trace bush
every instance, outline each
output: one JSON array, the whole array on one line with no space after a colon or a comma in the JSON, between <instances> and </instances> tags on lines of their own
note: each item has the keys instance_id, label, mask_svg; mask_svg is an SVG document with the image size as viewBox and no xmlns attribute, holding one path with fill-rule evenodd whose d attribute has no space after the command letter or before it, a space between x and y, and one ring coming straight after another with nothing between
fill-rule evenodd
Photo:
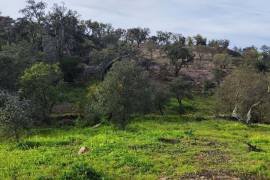
<instances>
[{"instance_id":1,"label":"bush","mask_svg":"<svg viewBox=\"0 0 270 180\"><path fill-rule=\"evenodd\" d=\"M76 125L82 127L92 126L97 124L101 122L101 117L102 115L100 114L97 106L98 102L97 95L99 87L97 84L92 84L88 89L87 98L86 102L87 101L84 105L84 117L83 119L79 119L76 121Z\"/></svg>"},{"instance_id":2,"label":"bush","mask_svg":"<svg viewBox=\"0 0 270 180\"><path fill-rule=\"evenodd\" d=\"M129 120L131 115L135 113L146 113L152 110L152 90L151 86L149 82L148 74L136 65L135 62L129 61L122 61L114 64L102 83L100 84L96 94L96 101L95 105L96 109L104 115L110 115L112 121L116 124L122 128L125 128Z\"/></svg>"},{"instance_id":3,"label":"bush","mask_svg":"<svg viewBox=\"0 0 270 180\"><path fill-rule=\"evenodd\" d=\"M65 172L61 179L66 180L97 180L101 180L102 178L100 174L98 173L93 169L89 167L85 164L81 163L74 165L71 170Z\"/></svg>"},{"instance_id":4,"label":"bush","mask_svg":"<svg viewBox=\"0 0 270 180\"><path fill-rule=\"evenodd\" d=\"M23 100L18 98L20 97L17 96L8 94L8 93L1 91L0 92L0 133L4 136L10 138L15 138L18 142L20 137L29 127L30 127L32 122L30 116L30 108L29 101Z\"/></svg>"},{"instance_id":5,"label":"bush","mask_svg":"<svg viewBox=\"0 0 270 180\"><path fill-rule=\"evenodd\" d=\"M56 102L58 98L58 93L59 83L61 80L61 73L59 68L57 64L50 65L43 63L36 63L31 67L25 70L23 74L20 79L20 81L22 96L27 98L31 100L33 106L35 118L40 119L42 123L49 119L48 118L53 106Z\"/></svg>"},{"instance_id":6,"label":"bush","mask_svg":"<svg viewBox=\"0 0 270 180\"><path fill-rule=\"evenodd\" d=\"M201 92L205 95L213 95L214 93L215 87L216 89L216 85L213 81L207 80L205 82L204 80L203 88L203 92Z\"/></svg>"}]
</instances>

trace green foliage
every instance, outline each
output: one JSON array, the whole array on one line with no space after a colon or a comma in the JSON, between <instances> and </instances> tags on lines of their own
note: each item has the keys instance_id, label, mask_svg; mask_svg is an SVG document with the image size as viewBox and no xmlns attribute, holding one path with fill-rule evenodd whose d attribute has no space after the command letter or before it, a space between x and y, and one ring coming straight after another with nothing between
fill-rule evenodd
<instances>
[{"instance_id":1,"label":"green foliage","mask_svg":"<svg viewBox=\"0 0 270 180\"><path fill-rule=\"evenodd\" d=\"M114 64L104 80L100 85L97 95L97 106L100 111L104 114L110 114L114 122L123 128L126 126L131 115L135 113L144 113L148 112L151 108L151 89L149 83L149 79L147 74L141 68L137 67L135 63L131 61L122 61Z\"/></svg>"},{"instance_id":2,"label":"green foliage","mask_svg":"<svg viewBox=\"0 0 270 180\"><path fill-rule=\"evenodd\" d=\"M218 49L221 48L219 49L225 50L229 47L230 43L230 41L228 40L211 40L210 42L209 40L208 46Z\"/></svg>"},{"instance_id":3,"label":"green foliage","mask_svg":"<svg viewBox=\"0 0 270 180\"><path fill-rule=\"evenodd\" d=\"M240 120L248 122L260 122L267 121L269 117L269 100L270 96L269 91L269 81L268 77L264 74L260 74L253 70L245 68L246 69L242 69L236 70L231 74L225 78L224 82L219 89L217 93L217 108L218 112L228 114L226 115L231 115Z\"/></svg>"},{"instance_id":4,"label":"green foliage","mask_svg":"<svg viewBox=\"0 0 270 180\"><path fill-rule=\"evenodd\" d=\"M261 60L255 63L255 68L258 72L265 73L269 72L269 64L268 64L264 61Z\"/></svg>"},{"instance_id":5,"label":"green foliage","mask_svg":"<svg viewBox=\"0 0 270 180\"><path fill-rule=\"evenodd\" d=\"M207 38L202 37L199 33L198 36L197 34L194 38L197 46L206 46L207 42Z\"/></svg>"},{"instance_id":6,"label":"green foliage","mask_svg":"<svg viewBox=\"0 0 270 180\"><path fill-rule=\"evenodd\" d=\"M214 81L218 84L220 84L226 76L227 75L226 71L219 68L214 68L212 72L214 76Z\"/></svg>"},{"instance_id":7,"label":"green foliage","mask_svg":"<svg viewBox=\"0 0 270 180\"><path fill-rule=\"evenodd\" d=\"M66 180L100 180L102 179L100 175L93 169L88 166L87 164L82 163L78 163L74 165L73 166L70 171L65 172L61 179Z\"/></svg>"},{"instance_id":8,"label":"green foliage","mask_svg":"<svg viewBox=\"0 0 270 180\"><path fill-rule=\"evenodd\" d=\"M139 47L141 43L145 41L150 33L150 30L147 28L131 28L133 29L128 29L127 32L127 39L131 41L132 43L135 42L136 42L137 46L138 47Z\"/></svg>"},{"instance_id":9,"label":"green foliage","mask_svg":"<svg viewBox=\"0 0 270 180\"><path fill-rule=\"evenodd\" d=\"M98 65L104 63L108 63L108 62L113 60L113 59L117 58L117 50L115 49L109 48L105 48L107 49L103 49L99 51L97 50L93 50L90 54L91 63Z\"/></svg>"},{"instance_id":10,"label":"green foliage","mask_svg":"<svg viewBox=\"0 0 270 180\"><path fill-rule=\"evenodd\" d=\"M230 56L227 54L220 53L222 54L217 54L213 57L213 61L216 68L223 69L221 70L227 69L231 67L232 60Z\"/></svg>"},{"instance_id":11,"label":"green foliage","mask_svg":"<svg viewBox=\"0 0 270 180\"><path fill-rule=\"evenodd\" d=\"M216 86L215 82L214 82L210 80L206 80L205 82L204 80L203 88L203 92L202 93L206 95L213 95L213 94L215 90Z\"/></svg>"},{"instance_id":12,"label":"green foliage","mask_svg":"<svg viewBox=\"0 0 270 180\"><path fill-rule=\"evenodd\" d=\"M193 60L193 56L189 49L182 47L177 44L172 45L168 46L167 47L167 51L166 49L167 54L170 59L170 62L173 67L174 67L174 72L176 78L179 74L180 69L181 70L183 66L189 63Z\"/></svg>"},{"instance_id":13,"label":"green foliage","mask_svg":"<svg viewBox=\"0 0 270 180\"><path fill-rule=\"evenodd\" d=\"M75 57L65 57L60 60L60 65L59 65L64 76L64 81L67 82L74 82L78 76L82 71L82 69L78 67L79 63L80 63L80 59Z\"/></svg>"},{"instance_id":14,"label":"green foliage","mask_svg":"<svg viewBox=\"0 0 270 180\"><path fill-rule=\"evenodd\" d=\"M164 115L164 110L166 105L167 105L171 98L171 95L169 91L169 88L159 83L155 83L153 87L153 96L154 94L153 100L154 108L159 111L161 115Z\"/></svg>"},{"instance_id":15,"label":"green foliage","mask_svg":"<svg viewBox=\"0 0 270 180\"><path fill-rule=\"evenodd\" d=\"M11 95L5 92L1 91L0 92L0 134L8 138L15 138L18 142L20 137L29 127L30 127L32 122L30 116L31 113L30 108L29 102L25 100L21 100L18 96Z\"/></svg>"},{"instance_id":16,"label":"green foliage","mask_svg":"<svg viewBox=\"0 0 270 180\"><path fill-rule=\"evenodd\" d=\"M0 74L0 79L1 85L0 83L0 88L12 90L13 89L15 89L15 87L17 80L19 72L17 68L18 68L15 63L15 59L14 59L10 57L0 56L0 65L1 69Z\"/></svg>"},{"instance_id":17,"label":"green foliage","mask_svg":"<svg viewBox=\"0 0 270 180\"><path fill-rule=\"evenodd\" d=\"M43 63L36 63L31 67L25 70L23 74L20 79L21 91L22 95L27 98L30 99L34 109L36 118L40 118L40 122L41 121L47 120L49 113L50 113L53 106L54 105L58 98L58 93L57 88L59 87L59 83L61 79L61 73L57 64L51 65Z\"/></svg>"},{"instance_id":18,"label":"green foliage","mask_svg":"<svg viewBox=\"0 0 270 180\"><path fill-rule=\"evenodd\" d=\"M182 76L173 80L170 84L171 93L172 93L175 98L176 98L179 105L179 113L183 113L184 111L182 104L182 100L185 98L190 99L192 98L192 82L188 79L186 77L182 77Z\"/></svg>"},{"instance_id":19,"label":"green foliage","mask_svg":"<svg viewBox=\"0 0 270 180\"><path fill-rule=\"evenodd\" d=\"M100 112L99 113L98 101L99 101L98 97L99 87L97 84L92 84L88 89L87 97L87 101L85 104L84 115L85 113L85 118L84 118L77 122L77 125L82 126L80 127L92 126L97 124L101 122L101 116L102 116Z\"/></svg>"},{"instance_id":20,"label":"green foliage","mask_svg":"<svg viewBox=\"0 0 270 180\"><path fill-rule=\"evenodd\" d=\"M0 51L0 65L1 69L0 74L0 87L9 90L13 90L11 91L17 90L18 86L18 81L19 77L21 74L25 69L27 67L32 64L35 58L38 57L42 57L42 55L40 54L35 53L31 51L31 44L23 42L18 43L2 47L2 51Z\"/></svg>"}]
</instances>

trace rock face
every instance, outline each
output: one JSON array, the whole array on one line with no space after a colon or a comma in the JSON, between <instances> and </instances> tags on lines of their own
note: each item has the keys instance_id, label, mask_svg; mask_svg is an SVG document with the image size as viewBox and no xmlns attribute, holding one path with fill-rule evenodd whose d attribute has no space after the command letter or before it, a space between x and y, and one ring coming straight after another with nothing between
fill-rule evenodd
<instances>
[{"instance_id":1,"label":"rock face","mask_svg":"<svg viewBox=\"0 0 270 180\"><path fill-rule=\"evenodd\" d=\"M84 146L82 147L81 147L78 153L78 155L81 155L86 153L89 152L89 148L88 148Z\"/></svg>"}]
</instances>

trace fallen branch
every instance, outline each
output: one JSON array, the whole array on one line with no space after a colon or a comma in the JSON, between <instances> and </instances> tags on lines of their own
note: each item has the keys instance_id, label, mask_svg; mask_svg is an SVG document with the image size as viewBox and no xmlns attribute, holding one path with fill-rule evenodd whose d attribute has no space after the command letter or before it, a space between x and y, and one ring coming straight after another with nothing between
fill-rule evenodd
<instances>
[{"instance_id":1,"label":"fallen branch","mask_svg":"<svg viewBox=\"0 0 270 180\"><path fill-rule=\"evenodd\" d=\"M259 148L256 146L249 143L245 143L248 145L249 149L249 151L258 152L264 152L264 150L263 150L260 148Z\"/></svg>"}]
</instances>

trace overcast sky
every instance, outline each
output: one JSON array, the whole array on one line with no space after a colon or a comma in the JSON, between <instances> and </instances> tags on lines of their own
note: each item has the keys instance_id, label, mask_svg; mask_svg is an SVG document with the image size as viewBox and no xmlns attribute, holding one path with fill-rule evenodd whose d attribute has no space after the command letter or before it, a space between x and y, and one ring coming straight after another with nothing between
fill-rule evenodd
<instances>
[{"instance_id":1,"label":"overcast sky","mask_svg":"<svg viewBox=\"0 0 270 180\"><path fill-rule=\"evenodd\" d=\"M45 0L49 8L55 3L59 3L64 2L67 7L72 9L78 11L82 19L91 19L111 24L115 27L127 28L130 27L149 27L153 33L158 30L169 31L186 35L194 35L199 33L211 39L230 39L232 46L248 46L253 45L260 46L264 44L270 45L270 0L64 0ZM19 16L18 10L25 6L25 0L0 0L0 12L4 15L15 17Z\"/></svg>"}]
</instances>

